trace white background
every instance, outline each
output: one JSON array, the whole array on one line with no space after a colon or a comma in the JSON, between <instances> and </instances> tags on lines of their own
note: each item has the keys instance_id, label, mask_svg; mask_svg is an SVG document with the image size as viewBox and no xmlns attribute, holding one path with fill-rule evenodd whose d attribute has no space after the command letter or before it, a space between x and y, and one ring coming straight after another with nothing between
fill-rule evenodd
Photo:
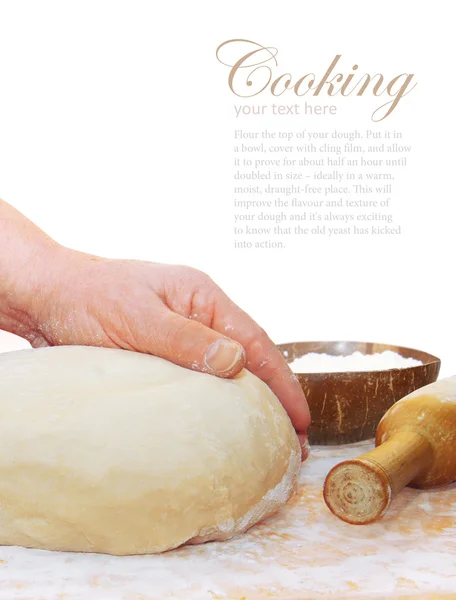
<instances>
[{"instance_id":1,"label":"white background","mask_svg":"<svg viewBox=\"0 0 456 600\"><path fill-rule=\"evenodd\" d=\"M442 357L442 375L456 374L454 343L454 88L450 2L305 2L159 2L81 0L77 2L19 1L0 2L0 197L10 202L63 244L96 254L193 265L207 272L279 342L299 340L367 340L415 347ZM289 70L298 76L315 70L322 74L337 53L348 70L356 62L362 71L392 76L402 72L416 73L417 88L403 100L382 126L402 131L415 148L395 193L396 212L405 232L400 238L308 240L285 250L246 251L233 249L232 171L235 98L227 86L228 70L214 58L218 44L237 36L279 48L277 75ZM341 129L375 127L369 117L378 100L348 98L334 101L339 113L324 125ZM304 118L302 126L321 126ZM283 118L283 128L297 126Z\"/></svg>"}]
</instances>

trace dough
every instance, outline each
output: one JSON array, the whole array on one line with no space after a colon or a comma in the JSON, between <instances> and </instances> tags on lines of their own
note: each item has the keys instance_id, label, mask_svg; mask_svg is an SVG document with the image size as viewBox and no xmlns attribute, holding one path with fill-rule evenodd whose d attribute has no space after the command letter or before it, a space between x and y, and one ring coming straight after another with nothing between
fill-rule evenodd
<instances>
[{"instance_id":1,"label":"dough","mask_svg":"<svg viewBox=\"0 0 456 600\"><path fill-rule=\"evenodd\" d=\"M277 511L295 491L300 464L300 445L289 418L274 394L262 381L244 369L234 380L226 380L179 367L159 358L127 351L90 347L66 346L11 352L0 356L0 544L56 550L95 552L120 555L162 552L184 544L228 539Z\"/></svg>"}]
</instances>

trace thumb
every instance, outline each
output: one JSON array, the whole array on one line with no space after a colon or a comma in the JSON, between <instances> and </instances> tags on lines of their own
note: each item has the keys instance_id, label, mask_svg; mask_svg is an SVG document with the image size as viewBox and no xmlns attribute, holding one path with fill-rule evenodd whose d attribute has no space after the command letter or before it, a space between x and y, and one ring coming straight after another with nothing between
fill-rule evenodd
<instances>
[{"instance_id":1,"label":"thumb","mask_svg":"<svg viewBox=\"0 0 456 600\"><path fill-rule=\"evenodd\" d=\"M245 364L245 351L239 343L230 339L196 321L190 320L169 310L164 316L153 336L153 347L148 350L153 354L159 356L181 366L226 378L232 377L241 371Z\"/></svg>"}]
</instances>

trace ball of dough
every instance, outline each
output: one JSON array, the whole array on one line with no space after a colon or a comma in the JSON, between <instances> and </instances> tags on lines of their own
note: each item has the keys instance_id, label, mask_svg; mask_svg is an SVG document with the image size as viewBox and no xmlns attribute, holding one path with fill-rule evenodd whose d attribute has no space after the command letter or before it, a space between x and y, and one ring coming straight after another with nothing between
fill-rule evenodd
<instances>
[{"instance_id":1,"label":"ball of dough","mask_svg":"<svg viewBox=\"0 0 456 600\"><path fill-rule=\"evenodd\" d=\"M0 355L0 544L56 550L108 553L114 555L157 553L188 543L228 539L277 511L295 491L300 464L300 445L288 416L274 394L262 381L244 369L233 381L185 369L156 357L122 350L71 346L18 351Z\"/></svg>"}]
</instances>

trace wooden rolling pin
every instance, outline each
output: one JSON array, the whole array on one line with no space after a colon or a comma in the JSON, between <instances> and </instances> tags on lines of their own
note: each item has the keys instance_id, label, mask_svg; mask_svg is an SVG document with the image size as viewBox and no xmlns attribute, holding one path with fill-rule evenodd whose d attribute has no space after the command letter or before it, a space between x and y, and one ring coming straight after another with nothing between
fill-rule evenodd
<instances>
[{"instance_id":1,"label":"wooden rolling pin","mask_svg":"<svg viewBox=\"0 0 456 600\"><path fill-rule=\"evenodd\" d=\"M337 465L329 472L324 485L324 499L330 510L338 517L348 523L357 524L366 524L377 520L385 513L394 497L407 485L418 488L428 488L448 484L456 480L456 375L423 387L402 398L387 411L377 427L375 449L355 459L345 461Z\"/></svg>"}]
</instances>

